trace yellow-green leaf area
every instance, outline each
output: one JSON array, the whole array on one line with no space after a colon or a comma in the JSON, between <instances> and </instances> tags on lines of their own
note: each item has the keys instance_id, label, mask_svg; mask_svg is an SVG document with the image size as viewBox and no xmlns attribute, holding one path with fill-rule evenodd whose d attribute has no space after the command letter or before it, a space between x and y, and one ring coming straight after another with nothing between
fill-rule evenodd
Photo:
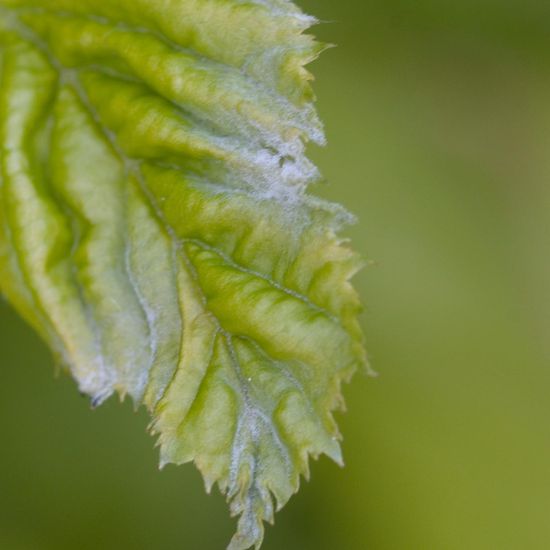
<instances>
[{"instance_id":1,"label":"yellow-green leaf area","mask_svg":"<svg viewBox=\"0 0 550 550\"><path fill-rule=\"evenodd\" d=\"M161 464L195 462L210 489L215 483L226 496L233 514L239 516L238 529L228 548L238 550L261 546L265 522L297 491L301 476L309 476L309 458L324 454L341 463L340 437L332 412L343 407L341 384L366 362L358 320L361 305L349 281L361 262L336 233L351 218L342 208L308 195L307 186L321 177L304 152L308 141L324 144L323 128L315 112L307 64L324 48L304 32L316 21L287 0L170 0L160 3L143 0L0 0L0 290L49 345L56 357L96 406L115 393L149 409L152 432L159 440Z\"/></svg>"}]
</instances>

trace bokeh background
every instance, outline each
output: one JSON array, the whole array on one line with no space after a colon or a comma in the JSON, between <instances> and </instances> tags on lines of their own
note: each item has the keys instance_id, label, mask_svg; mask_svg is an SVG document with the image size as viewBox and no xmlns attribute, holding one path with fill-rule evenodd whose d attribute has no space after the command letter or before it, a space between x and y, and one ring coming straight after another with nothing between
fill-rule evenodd
<instances>
[{"instance_id":1,"label":"bokeh background","mask_svg":"<svg viewBox=\"0 0 550 550\"><path fill-rule=\"evenodd\" d=\"M368 307L363 319L373 365L380 375L376 380L359 375L346 390L349 412L340 417L347 467L342 470L325 459L313 465L313 478L278 516L276 529L268 529L264 550L545 550L550 548L550 176L550 3L542 0L302 0L302 6L325 22L315 30L322 40L339 44L314 64L320 108L331 146L311 152L331 184L315 191L350 207L360 220L348 233L371 264L355 281ZM234 527L220 494L205 495L200 477L192 466L157 470L157 453L145 431L147 416L113 400L94 412L67 377L55 378L49 352L4 303L0 303L0 550L223 550Z\"/></svg>"}]
</instances>

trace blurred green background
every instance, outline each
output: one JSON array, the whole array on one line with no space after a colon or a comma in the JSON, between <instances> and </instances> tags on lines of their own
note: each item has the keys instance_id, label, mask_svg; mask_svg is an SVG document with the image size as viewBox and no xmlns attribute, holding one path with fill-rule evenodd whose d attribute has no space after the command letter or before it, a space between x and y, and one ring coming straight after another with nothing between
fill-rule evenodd
<instances>
[{"instance_id":1,"label":"blurred green background","mask_svg":"<svg viewBox=\"0 0 550 550\"><path fill-rule=\"evenodd\" d=\"M329 149L311 151L331 185L316 191L347 206L359 216L359 223L347 231L360 251L373 262L355 281L368 307L363 319L377 380L359 376L346 390L349 412L340 418L347 466L342 470L325 459L313 466L313 478L278 516L276 529L268 529L264 550L489 550L550 549L550 216L550 3L540 0L303 0L303 7L326 22L315 30L323 40L339 44L314 64L320 108L330 142ZM158 470L153 440L145 433L147 416L113 400L94 412L66 376L55 380L48 351L3 302L0 306L0 550L223 550L233 530L221 495L206 496L198 472L191 466Z\"/></svg>"}]
</instances>

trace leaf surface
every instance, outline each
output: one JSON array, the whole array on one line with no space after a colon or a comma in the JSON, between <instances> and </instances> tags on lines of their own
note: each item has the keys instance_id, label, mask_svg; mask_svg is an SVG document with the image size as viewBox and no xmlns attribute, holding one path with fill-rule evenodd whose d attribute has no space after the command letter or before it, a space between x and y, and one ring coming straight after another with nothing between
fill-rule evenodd
<instances>
[{"instance_id":1,"label":"leaf surface","mask_svg":"<svg viewBox=\"0 0 550 550\"><path fill-rule=\"evenodd\" d=\"M340 387L366 359L357 316L361 306L348 280L359 269L359 259L337 236L337 229L350 218L344 210L308 195L305 187L320 176L305 154L306 142L324 143L323 129L315 113L306 65L323 49L304 31L315 22L287 0L170 0L160 3L142 0L0 0L0 287L4 295L49 344L61 364L69 370L82 390L98 405L115 392L149 408L163 464L195 461L209 488L217 483L240 519L231 550L261 546L264 525L298 488L301 474L307 476L309 456L327 455L341 463L339 433L331 412L343 405Z\"/></svg>"}]
</instances>

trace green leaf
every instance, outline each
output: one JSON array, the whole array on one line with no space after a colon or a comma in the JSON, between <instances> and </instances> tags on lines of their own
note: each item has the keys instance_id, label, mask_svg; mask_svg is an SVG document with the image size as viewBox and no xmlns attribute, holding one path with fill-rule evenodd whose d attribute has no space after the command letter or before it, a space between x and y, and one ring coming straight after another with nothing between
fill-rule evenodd
<instances>
[{"instance_id":1,"label":"green leaf","mask_svg":"<svg viewBox=\"0 0 550 550\"><path fill-rule=\"evenodd\" d=\"M0 287L4 295L45 340L95 405L116 392L146 406L152 415L151 431L158 436L162 464L195 461L209 489L217 484L240 519L231 550L261 546L264 525L298 488L301 475L308 476L308 457L326 454L341 463L339 433L331 412L343 405L340 387L366 359L357 316L361 306L348 280L360 267L358 258L337 235L337 229L351 217L341 208L307 195L306 186L320 177L305 155L306 142L324 143L323 129L315 113L306 65L324 48L303 32L315 22L287 0L77 0L0 0Z\"/></svg>"}]
</instances>

